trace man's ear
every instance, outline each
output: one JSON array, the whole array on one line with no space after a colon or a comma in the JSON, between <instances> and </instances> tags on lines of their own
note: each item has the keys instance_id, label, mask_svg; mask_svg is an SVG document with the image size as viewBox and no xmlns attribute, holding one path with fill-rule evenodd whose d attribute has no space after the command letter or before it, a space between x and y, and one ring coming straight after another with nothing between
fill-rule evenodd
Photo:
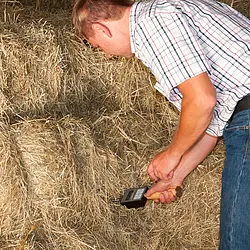
<instances>
[{"instance_id":1,"label":"man's ear","mask_svg":"<svg viewBox=\"0 0 250 250\"><path fill-rule=\"evenodd\" d=\"M101 35L105 35L109 37L110 39L112 36L110 29L105 25L99 22L95 22L92 24L92 28L93 30Z\"/></svg>"}]
</instances>

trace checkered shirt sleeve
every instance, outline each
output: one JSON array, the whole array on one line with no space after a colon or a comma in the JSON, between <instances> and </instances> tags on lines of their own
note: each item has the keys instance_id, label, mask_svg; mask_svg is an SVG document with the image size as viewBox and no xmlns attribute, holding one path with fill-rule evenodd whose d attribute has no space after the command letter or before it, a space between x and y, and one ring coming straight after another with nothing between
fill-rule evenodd
<instances>
[{"instance_id":1,"label":"checkered shirt sleeve","mask_svg":"<svg viewBox=\"0 0 250 250\"><path fill-rule=\"evenodd\" d=\"M137 37L135 37L136 48L137 57L141 58L144 63L149 67L156 78L158 82L164 82L164 85L156 85L156 88L161 92L172 102L179 108L177 103L181 97L179 90L176 87L184 81L201 73L209 71L210 69L199 43L193 33L184 16L176 12L168 15L163 18L160 15L148 17L138 24L137 29Z\"/></svg>"}]
</instances>

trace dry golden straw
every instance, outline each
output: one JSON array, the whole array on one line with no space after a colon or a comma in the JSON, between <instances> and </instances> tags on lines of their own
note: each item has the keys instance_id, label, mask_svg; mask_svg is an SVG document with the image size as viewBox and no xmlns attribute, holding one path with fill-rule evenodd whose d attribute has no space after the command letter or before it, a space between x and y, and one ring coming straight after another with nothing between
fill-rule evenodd
<instances>
[{"instance_id":1,"label":"dry golden straw","mask_svg":"<svg viewBox=\"0 0 250 250\"><path fill-rule=\"evenodd\" d=\"M178 122L178 115L174 107L153 89L155 79L137 59L114 58L108 59L99 51L94 50L80 41L75 35L71 22L71 1L24 1L0 1L0 194L0 249L9 250L17 249L34 250L80 250L84 249L109 250L217 250L218 242L221 172L223 167L224 147L222 139L208 158L186 179L183 196L178 201L168 205L157 205L149 201L143 209L129 210L109 201L113 198L120 198L124 189L152 183L146 173L147 164L154 155L167 146ZM246 15L250 16L249 1L230 1L226 1Z\"/></svg>"}]
</instances>

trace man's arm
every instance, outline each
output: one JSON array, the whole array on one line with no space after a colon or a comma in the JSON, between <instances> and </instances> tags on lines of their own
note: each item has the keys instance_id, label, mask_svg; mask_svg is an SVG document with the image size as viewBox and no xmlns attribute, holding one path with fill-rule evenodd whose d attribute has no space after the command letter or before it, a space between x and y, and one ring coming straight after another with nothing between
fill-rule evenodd
<instances>
[{"instance_id":1,"label":"man's arm","mask_svg":"<svg viewBox=\"0 0 250 250\"><path fill-rule=\"evenodd\" d=\"M185 178L191 173L193 169L197 167L197 165L205 159L208 154L212 151L216 144L218 138L209 135L205 133L203 137L190 149L185 153L181 160L179 164L174 171L172 179L168 180L161 180L156 183L152 188L148 190L145 196L149 196L156 192L161 192L160 199L161 203L167 203L172 201L176 199L173 195L171 191L166 190L172 187L181 186Z\"/></svg>"},{"instance_id":2,"label":"man's arm","mask_svg":"<svg viewBox=\"0 0 250 250\"><path fill-rule=\"evenodd\" d=\"M171 177L171 172L179 163L182 157L199 139L205 131L210 123L213 116L213 111L216 104L216 91L207 74L208 73L202 73L187 80L178 86L180 91L183 96L181 107L181 112L179 125L170 144L166 150L155 156L148 166L148 174L154 179L162 179L166 180Z\"/></svg>"},{"instance_id":3,"label":"man's arm","mask_svg":"<svg viewBox=\"0 0 250 250\"><path fill-rule=\"evenodd\" d=\"M180 122L172 141L170 145L170 149L171 153L178 156L182 156L199 138L205 131L212 120L214 108L216 104L216 94L215 89L210 80L206 72L201 74L186 81L178 87L183 96L181 111Z\"/></svg>"}]
</instances>

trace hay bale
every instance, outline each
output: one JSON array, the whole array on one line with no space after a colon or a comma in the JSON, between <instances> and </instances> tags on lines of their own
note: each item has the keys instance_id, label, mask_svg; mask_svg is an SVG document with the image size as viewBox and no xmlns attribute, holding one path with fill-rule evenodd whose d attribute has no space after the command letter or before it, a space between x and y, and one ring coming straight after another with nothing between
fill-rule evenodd
<instances>
[{"instance_id":1,"label":"hay bale","mask_svg":"<svg viewBox=\"0 0 250 250\"><path fill-rule=\"evenodd\" d=\"M4 114L10 113L11 108L10 103L6 97L2 92L0 89L0 117L2 117L6 115Z\"/></svg>"},{"instance_id":2,"label":"hay bale","mask_svg":"<svg viewBox=\"0 0 250 250\"><path fill-rule=\"evenodd\" d=\"M42 120L38 121L34 120L19 123L12 126L12 133L16 143L25 174L25 181L27 192L27 200L25 205L26 215L26 225L37 225L34 235L28 244L29 247L43 247L43 249L49 249L53 248L62 249L66 246L76 249L80 249L84 246L96 244L100 246L109 244L109 238L104 239L99 242L95 239L105 232L113 230L105 230L111 226L107 223L111 216L111 209L108 202L111 193L116 193L120 183L119 178L119 169L116 158L110 151L100 150L96 148L89 134L89 130L81 120L65 119L58 121ZM23 238L29 227L27 227L23 232Z\"/></svg>"},{"instance_id":3,"label":"hay bale","mask_svg":"<svg viewBox=\"0 0 250 250\"><path fill-rule=\"evenodd\" d=\"M212 157L206 167L201 166L188 178L186 190L182 199L170 205L156 205L149 201L144 209L130 210L110 202L110 198L117 197L127 188L141 184L145 184L150 180L141 174L145 166L142 159L128 161L126 157L134 158L136 150L132 148L127 148L127 152L121 159L107 148L98 146L93 138L90 130L83 120L67 118L60 120L29 120L12 125L10 129L4 126L1 141L12 145L12 161L23 170L13 174L9 172L16 168L6 168L10 152L6 147L0 151L6 154L1 169L5 171L1 176L6 181L1 181L4 190L13 190L13 181L18 180L15 186L19 192L12 192L12 199L7 191L1 212L2 225L1 236L5 235L5 240L1 243L3 247L19 246L29 230L30 226L36 224L37 228L31 233L25 249L143 249L216 249L218 228L219 184L221 164L216 157ZM10 225L2 218L10 218L10 213L17 223Z\"/></svg>"},{"instance_id":4,"label":"hay bale","mask_svg":"<svg viewBox=\"0 0 250 250\"><path fill-rule=\"evenodd\" d=\"M169 205L157 205L149 201L144 209L130 210L110 202L110 199L122 195L124 189L152 183L146 173L147 164L154 155L168 144L178 122L178 115L173 107L153 89L155 80L146 68L136 59L127 60L118 58L108 59L99 51L94 51L76 38L70 25L70 17L63 12L48 16L48 12L33 12L33 5L28 11L11 1L1 14L0 35L0 142L0 190L3 194L0 201L0 248L8 249L19 248L28 234L25 249L98 249L118 250L122 249L175 250L216 250L218 245L218 233L220 190L220 180L224 157L224 148L222 140L212 153L185 181L185 191L181 199ZM247 11L248 1L236 2ZM50 7L54 4L59 6L59 2L51 3L45 1L40 3ZM27 13L41 20L31 21ZM36 228L29 232L33 224ZM30 4L29 0L22 3Z\"/></svg>"},{"instance_id":5,"label":"hay bale","mask_svg":"<svg viewBox=\"0 0 250 250\"><path fill-rule=\"evenodd\" d=\"M32 240L29 245L35 247L44 246L50 249L57 246L53 231L57 231L56 229L61 223L61 214L67 214L71 208L61 204L67 204L68 199L75 194L73 192L70 197L68 197L68 180L65 176L72 165L70 164L66 149L60 140L57 134L57 129L53 122L47 121L36 121L35 120L12 125L12 132L15 139L22 159L22 163L26 173L26 181L28 201L27 208L27 219L30 224L37 224L36 235L36 239ZM72 175L74 175L74 169L72 169ZM75 185L71 188L75 189Z\"/></svg>"},{"instance_id":6,"label":"hay bale","mask_svg":"<svg viewBox=\"0 0 250 250\"><path fill-rule=\"evenodd\" d=\"M19 1L24 7L28 7L30 8L31 6L37 10L44 11L56 11L64 9L68 9L72 7L73 3L73 0L62 0L58 1L40 0L35 0L37 1L31 0L21 0Z\"/></svg>"},{"instance_id":7,"label":"hay bale","mask_svg":"<svg viewBox=\"0 0 250 250\"><path fill-rule=\"evenodd\" d=\"M24 174L23 174L21 162L12 139L9 126L5 122L1 121L0 124L0 190L1 194L0 199L0 229L1 235L0 242L0 246L8 249L12 249L16 247L17 243L20 239L25 228L25 224L26 212L25 205L27 201Z\"/></svg>"},{"instance_id":8,"label":"hay bale","mask_svg":"<svg viewBox=\"0 0 250 250\"><path fill-rule=\"evenodd\" d=\"M8 99L11 102L13 110L17 113L42 114L47 106L53 105L58 102L58 94L60 87L60 80L62 72L61 67L60 48L54 43L55 35L51 28L46 29L43 24L27 24L14 22L13 24L1 25L1 36L0 43L1 51L0 78L1 80L0 87L3 93Z\"/></svg>"}]
</instances>

